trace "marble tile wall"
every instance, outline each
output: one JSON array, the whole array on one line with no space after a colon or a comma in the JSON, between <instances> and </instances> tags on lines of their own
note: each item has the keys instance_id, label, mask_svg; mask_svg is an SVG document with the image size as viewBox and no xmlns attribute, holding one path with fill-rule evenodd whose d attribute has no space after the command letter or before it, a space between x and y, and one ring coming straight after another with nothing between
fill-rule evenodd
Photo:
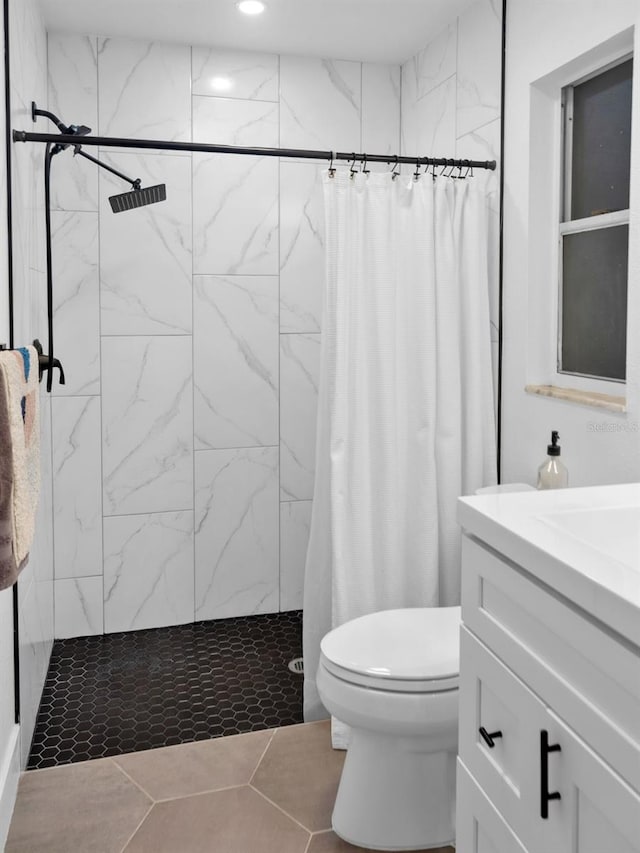
<instances>
[{"instance_id":1,"label":"marble tile wall","mask_svg":"<svg viewBox=\"0 0 640 853\"><path fill-rule=\"evenodd\" d=\"M402 66L401 133L403 155L419 154L485 160L500 160L501 36L501 3L497 0L476 0L448 27ZM474 179L486 182L489 195L491 335L495 383L498 375L498 312L499 190L499 171L476 173Z\"/></svg>"},{"instance_id":2,"label":"marble tile wall","mask_svg":"<svg viewBox=\"0 0 640 853\"><path fill-rule=\"evenodd\" d=\"M36 530L28 564L20 576L18 584L18 599L20 658L20 747L22 766L26 764L54 637L54 590L52 460L52 424L50 396L41 390L41 489L36 521ZM35 145L14 145L11 150L12 168L14 339L16 346L29 345L36 336L46 342L46 263L44 231L43 147ZM33 100L46 107L47 101L46 34L38 3L34 0L10 0L9 11L11 126L15 128L31 128L31 104Z\"/></svg>"},{"instance_id":3,"label":"marble tile wall","mask_svg":"<svg viewBox=\"0 0 640 853\"><path fill-rule=\"evenodd\" d=\"M107 196L128 189L117 179L86 162L61 155L54 169L56 289L56 320L68 385L57 389L52 408L56 507L55 538L56 636L69 637L300 608L314 481L315 418L321 335L324 218L320 174L326 163L258 157L107 150L98 156L144 184L167 183L167 202L121 215L111 214ZM65 121L88 124L102 134L260 146L359 150L394 154L400 142L400 67L52 33L49 37L49 104Z\"/></svg>"}]
</instances>

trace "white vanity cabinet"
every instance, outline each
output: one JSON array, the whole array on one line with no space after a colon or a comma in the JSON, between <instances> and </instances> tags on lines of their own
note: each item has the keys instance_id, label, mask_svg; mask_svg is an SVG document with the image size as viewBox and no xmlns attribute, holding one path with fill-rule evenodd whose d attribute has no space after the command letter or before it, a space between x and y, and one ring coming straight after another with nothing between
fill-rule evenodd
<instances>
[{"instance_id":1,"label":"white vanity cabinet","mask_svg":"<svg viewBox=\"0 0 640 853\"><path fill-rule=\"evenodd\" d=\"M553 575L540 568L546 557L533 530L531 537L535 549L519 548L518 537L500 535L487 521L487 514L497 514L496 502L468 499L460 517L463 525L461 658L456 853L640 853L640 644L634 630L630 636L618 633L616 625L602 621L602 593L596 584L588 596L582 586L578 592L579 604L553 587ZM530 506L537 518L545 509L539 493L524 500L519 496L521 507ZM640 551L638 547L637 590L640 599ZM567 584L568 576L558 569L558 585ZM528 533L530 528L522 524L519 534Z\"/></svg>"}]
</instances>

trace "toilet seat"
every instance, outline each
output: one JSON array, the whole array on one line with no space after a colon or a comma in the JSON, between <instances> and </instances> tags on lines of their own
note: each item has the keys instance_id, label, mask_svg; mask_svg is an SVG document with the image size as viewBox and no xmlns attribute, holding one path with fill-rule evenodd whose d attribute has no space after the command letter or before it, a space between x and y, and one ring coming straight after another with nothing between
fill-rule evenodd
<instances>
[{"instance_id":1,"label":"toilet seat","mask_svg":"<svg viewBox=\"0 0 640 853\"><path fill-rule=\"evenodd\" d=\"M459 632L461 616L460 607L441 608L410 608L377 612L350 621L328 633L321 642L321 666L343 681L377 690L405 693L428 693L457 689L459 678Z\"/></svg>"}]
</instances>

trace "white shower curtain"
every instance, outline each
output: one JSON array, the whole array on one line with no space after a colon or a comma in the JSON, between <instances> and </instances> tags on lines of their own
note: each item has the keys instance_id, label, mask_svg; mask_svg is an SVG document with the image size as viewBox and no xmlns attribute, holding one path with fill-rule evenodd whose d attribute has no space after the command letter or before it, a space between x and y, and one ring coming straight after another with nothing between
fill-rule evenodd
<instances>
[{"instance_id":1,"label":"white shower curtain","mask_svg":"<svg viewBox=\"0 0 640 853\"><path fill-rule=\"evenodd\" d=\"M400 176L394 181L389 173L356 174L352 179L347 169L324 175L326 238L326 285L324 306L314 501L305 576L303 632L305 675L304 719L327 717L314 685L321 637L332 628L366 613L398 607L448 605L460 603L460 534L456 519L456 498L497 481L487 266L487 224L486 197L482 180ZM334 746L345 746L339 729L334 728Z\"/></svg>"}]
</instances>

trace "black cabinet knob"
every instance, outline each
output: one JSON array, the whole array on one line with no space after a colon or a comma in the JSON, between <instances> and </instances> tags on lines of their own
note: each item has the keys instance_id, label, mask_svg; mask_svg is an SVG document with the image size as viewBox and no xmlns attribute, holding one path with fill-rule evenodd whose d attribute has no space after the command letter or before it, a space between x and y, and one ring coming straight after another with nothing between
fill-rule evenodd
<instances>
[{"instance_id":1,"label":"black cabinet knob","mask_svg":"<svg viewBox=\"0 0 640 853\"><path fill-rule=\"evenodd\" d=\"M495 745L495 739L502 737L502 732L499 730L494 732L488 733L482 725L479 729L479 733L489 748L493 748Z\"/></svg>"}]
</instances>

